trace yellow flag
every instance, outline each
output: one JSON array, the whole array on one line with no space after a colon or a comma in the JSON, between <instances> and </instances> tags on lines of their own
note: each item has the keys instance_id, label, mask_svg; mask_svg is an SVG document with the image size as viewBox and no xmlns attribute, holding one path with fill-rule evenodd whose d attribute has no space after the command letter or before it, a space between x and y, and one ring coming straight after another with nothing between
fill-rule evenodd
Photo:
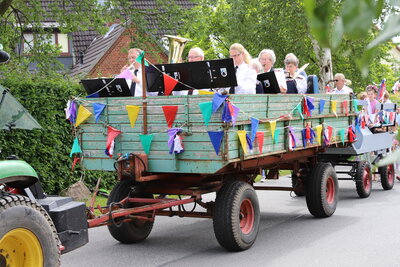
<instances>
[{"instance_id":1,"label":"yellow flag","mask_svg":"<svg viewBox=\"0 0 400 267\"><path fill-rule=\"evenodd\" d=\"M276 121L270 121L269 124L270 122L270 126L272 138L274 140L275 131L276 125Z\"/></svg>"},{"instance_id":2,"label":"yellow flag","mask_svg":"<svg viewBox=\"0 0 400 267\"><path fill-rule=\"evenodd\" d=\"M198 90L199 95L212 95L216 93L210 91Z\"/></svg>"},{"instance_id":3,"label":"yellow flag","mask_svg":"<svg viewBox=\"0 0 400 267\"><path fill-rule=\"evenodd\" d=\"M322 125L318 125L314 128L316 128L316 136L318 144L321 145L321 137L322 129Z\"/></svg>"},{"instance_id":4,"label":"yellow flag","mask_svg":"<svg viewBox=\"0 0 400 267\"><path fill-rule=\"evenodd\" d=\"M245 130L238 130L237 133L243 150L245 155L247 155L248 151L247 147L246 132Z\"/></svg>"},{"instance_id":5,"label":"yellow flag","mask_svg":"<svg viewBox=\"0 0 400 267\"><path fill-rule=\"evenodd\" d=\"M75 127L79 127L78 126L92 115L92 113L82 105L80 105L78 109L78 112L75 124Z\"/></svg>"},{"instance_id":6,"label":"yellow flag","mask_svg":"<svg viewBox=\"0 0 400 267\"><path fill-rule=\"evenodd\" d=\"M335 115L337 118L337 112L336 114L337 110L337 101L331 101L331 107L332 111Z\"/></svg>"},{"instance_id":7,"label":"yellow flag","mask_svg":"<svg viewBox=\"0 0 400 267\"><path fill-rule=\"evenodd\" d=\"M128 105L126 105L126 109L128 113L128 115L130 122L132 128L134 128L140 109L140 106Z\"/></svg>"}]
</instances>

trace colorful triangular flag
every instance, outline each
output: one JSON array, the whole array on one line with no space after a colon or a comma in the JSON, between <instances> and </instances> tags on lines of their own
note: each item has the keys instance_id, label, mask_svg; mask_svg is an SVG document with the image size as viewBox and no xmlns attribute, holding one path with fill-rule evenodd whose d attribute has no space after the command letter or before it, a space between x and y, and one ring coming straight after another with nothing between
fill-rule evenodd
<instances>
[{"instance_id":1,"label":"colorful triangular flag","mask_svg":"<svg viewBox=\"0 0 400 267\"><path fill-rule=\"evenodd\" d=\"M162 107L165 117L167 123L169 128L171 128L175 119L178 110L178 106L162 106Z\"/></svg>"},{"instance_id":2,"label":"colorful triangular flag","mask_svg":"<svg viewBox=\"0 0 400 267\"><path fill-rule=\"evenodd\" d=\"M82 153L81 146L80 148L79 142L77 136L74 140L72 148L70 153L70 157L74 156L73 155L73 154Z\"/></svg>"},{"instance_id":3,"label":"colorful triangular flag","mask_svg":"<svg viewBox=\"0 0 400 267\"><path fill-rule=\"evenodd\" d=\"M259 122L259 120L254 118L251 118L251 142L253 143L255 139L258 128Z\"/></svg>"},{"instance_id":4,"label":"colorful triangular flag","mask_svg":"<svg viewBox=\"0 0 400 267\"><path fill-rule=\"evenodd\" d=\"M214 148L217 155L219 154L220 147L222 142L224 132L222 131L208 131L208 134L212 143Z\"/></svg>"},{"instance_id":5,"label":"colorful triangular flag","mask_svg":"<svg viewBox=\"0 0 400 267\"><path fill-rule=\"evenodd\" d=\"M97 124L98 122L99 118L104 109L106 105L105 104L97 103L93 103L93 109L95 116L95 120Z\"/></svg>"},{"instance_id":6,"label":"colorful triangular flag","mask_svg":"<svg viewBox=\"0 0 400 267\"><path fill-rule=\"evenodd\" d=\"M257 144L258 142L259 153L261 154L263 150L264 136L264 132L257 132L256 134Z\"/></svg>"},{"instance_id":7,"label":"colorful triangular flag","mask_svg":"<svg viewBox=\"0 0 400 267\"><path fill-rule=\"evenodd\" d=\"M212 102L205 102L203 103L199 103L199 106L202 113L204 122L207 127L211 118L212 114Z\"/></svg>"},{"instance_id":8,"label":"colorful triangular flag","mask_svg":"<svg viewBox=\"0 0 400 267\"><path fill-rule=\"evenodd\" d=\"M138 115L140 111L140 106L128 105L126 105L126 109L128 113L128 115L130 122L131 128L134 128Z\"/></svg>"},{"instance_id":9,"label":"colorful triangular flag","mask_svg":"<svg viewBox=\"0 0 400 267\"><path fill-rule=\"evenodd\" d=\"M237 132L244 154L247 155L248 151L248 150L247 146L248 148L246 137L246 131L244 130L238 130Z\"/></svg>"},{"instance_id":10,"label":"colorful triangular flag","mask_svg":"<svg viewBox=\"0 0 400 267\"><path fill-rule=\"evenodd\" d=\"M212 102L212 109L214 114L218 109L224 102L225 100L228 96L229 95L222 95L218 93L215 93Z\"/></svg>"},{"instance_id":11,"label":"colorful triangular flag","mask_svg":"<svg viewBox=\"0 0 400 267\"><path fill-rule=\"evenodd\" d=\"M173 90L178 82L177 80L169 76L170 75L163 74L164 88L164 93L166 96L170 95Z\"/></svg>"},{"instance_id":12,"label":"colorful triangular flag","mask_svg":"<svg viewBox=\"0 0 400 267\"><path fill-rule=\"evenodd\" d=\"M110 126L108 126L108 133L106 143L106 147L105 154L111 158L112 158L114 150L114 146L115 142L114 141L117 136L122 133L122 132Z\"/></svg>"},{"instance_id":13,"label":"colorful triangular flag","mask_svg":"<svg viewBox=\"0 0 400 267\"><path fill-rule=\"evenodd\" d=\"M78 112L75 124L75 127L79 127L78 126L92 115L92 113L82 105L80 105L78 109Z\"/></svg>"},{"instance_id":14,"label":"colorful triangular flag","mask_svg":"<svg viewBox=\"0 0 400 267\"><path fill-rule=\"evenodd\" d=\"M140 134L139 137L141 141L141 143L145 153L148 155L150 152L151 144L154 136L153 134L149 134L145 135L144 134Z\"/></svg>"}]
</instances>

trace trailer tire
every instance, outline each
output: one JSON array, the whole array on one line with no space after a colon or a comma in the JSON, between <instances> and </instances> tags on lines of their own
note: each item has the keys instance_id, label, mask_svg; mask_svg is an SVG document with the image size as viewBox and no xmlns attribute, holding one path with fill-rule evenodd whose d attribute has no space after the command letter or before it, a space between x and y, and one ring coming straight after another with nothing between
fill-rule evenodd
<instances>
[{"instance_id":1,"label":"trailer tire","mask_svg":"<svg viewBox=\"0 0 400 267\"><path fill-rule=\"evenodd\" d=\"M113 238L117 240L122 243L128 244L141 242L146 239L149 235L153 227L154 221L140 221L138 220L125 222L119 224L120 218L114 219L115 224L108 225L108 229ZM127 179L121 181L113 188L107 201L107 205L110 205L112 203L116 203L128 196L132 197L153 198L153 194L142 193L135 188L132 180ZM135 206L131 204L123 208L130 208Z\"/></svg>"},{"instance_id":2,"label":"trailer tire","mask_svg":"<svg viewBox=\"0 0 400 267\"><path fill-rule=\"evenodd\" d=\"M337 194L338 192L338 182L335 170L330 163L319 162L316 166L311 172L307 186L306 199L308 209L310 213L316 217L321 218L329 217L335 212L337 204L338 198Z\"/></svg>"},{"instance_id":3,"label":"trailer tire","mask_svg":"<svg viewBox=\"0 0 400 267\"><path fill-rule=\"evenodd\" d=\"M7 194L0 197L0 266L43 266L47 267L60 266L60 252L59 247L61 244L58 237L56 229L50 217L43 207L39 205L34 201L22 195Z\"/></svg>"},{"instance_id":4,"label":"trailer tire","mask_svg":"<svg viewBox=\"0 0 400 267\"><path fill-rule=\"evenodd\" d=\"M378 169L381 179L381 184L384 190L390 190L393 188L394 184L395 174L394 170L394 166L392 163L391 165L379 167L379 169Z\"/></svg>"},{"instance_id":5,"label":"trailer tire","mask_svg":"<svg viewBox=\"0 0 400 267\"><path fill-rule=\"evenodd\" d=\"M372 186L372 177L371 166L369 162L367 161L359 161L357 164L355 176L356 188L358 194L360 198L367 198L371 194Z\"/></svg>"},{"instance_id":6,"label":"trailer tire","mask_svg":"<svg viewBox=\"0 0 400 267\"><path fill-rule=\"evenodd\" d=\"M246 183L241 181L234 181L225 184L217 194L216 201L213 213L213 223L215 235L220 245L229 251L242 251L251 247L255 241L258 233L260 217L259 203L258 200L257 195L253 187Z\"/></svg>"},{"instance_id":7,"label":"trailer tire","mask_svg":"<svg viewBox=\"0 0 400 267\"><path fill-rule=\"evenodd\" d=\"M306 195L306 178L300 177L299 178L296 174L292 173L291 178L292 186L294 190L293 191L296 196L301 197Z\"/></svg>"}]
</instances>

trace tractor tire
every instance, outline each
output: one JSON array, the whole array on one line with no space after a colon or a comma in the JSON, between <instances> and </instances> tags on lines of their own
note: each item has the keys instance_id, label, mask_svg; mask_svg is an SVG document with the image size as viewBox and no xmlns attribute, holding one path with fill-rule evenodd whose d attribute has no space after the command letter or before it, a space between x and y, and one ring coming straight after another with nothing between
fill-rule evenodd
<instances>
[{"instance_id":1,"label":"tractor tire","mask_svg":"<svg viewBox=\"0 0 400 267\"><path fill-rule=\"evenodd\" d=\"M113 238L117 240L122 243L128 244L141 242L146 239L149 235L153 227L154 221L135 220L122 223L118 223L124 218L122 217L114 219L114 224L108 225L108 229ZM107 201L107 205L121 201L129 195L131 197L149 198L153 198L153 194L148 194L140 193L134 185L133 181L129 180L122 180L117 184L111 192L109 197ZM135 205L131 203L123 208L130 208L135 207Z\"/></svg>"},{"instance_id":2,"label":"tractor tire","mask_svg":"<svg viewBox=\"0 0 400 267\"><path fill-rule=\"evenodd\" d=\"M381 184L383 189L386 190L390 190L393 188L394 184L395 174L394 169L394 165L392 164L390 165L381 167L380 166L378 170L381 178Z\"/></svg>"},{"instance_id":3,"label":"tractor tire","mask_svg":"<svg viewBox=\"0 0 400 267\"><path fill-rule=\"evenodd\" d=\"M296 196L301 197L306 195L306 178L304 177L298 177L296 174L292 173L291 178L292 186L294 190L293 191Z\"/></svg>"},{"instance_id":4,"label":"tractor tire","mask_svg":"<svg viewBox=\"0 0 400 267\"><path fill-rule=\"evenodd\" d=\"M335 170L330 163L326 163L320 162L313 169L310 175L309 180L307 185L306 200L307 206L310 213L316 217L321 218L329 217L335 212L337 204L338 198L338 182Z\"/></svg>"},{"instance_id":5,"label":"tractor tire","mask_svg":"<svg viewBox=\"0 0 400 267\"><path fill-rule=\"evenodd\" d=\"M367 161L360 161L357 163L357 167L355 175L356 189L358 194L360 198L367 198L371 194L372 186L372 177L371 166L369 162Z\"/></svg>"},{"instance_id":6,"label":"tractor tire","mask_svg":"<svg viewBox=\"0 0 400 267\"><path fill-rule=\"evenodd\" d=\"M257 195L253 187L246 183L241 181L234 181L225 184L217 194L213 215L213 225L215 235L220 245L229 251L242 251L251 247L255 241L258 233L260 217L259 205Z\"/></svg>"},{"instance_id":7,"label":"tractor tire","mask_svg":"<svg viewBox=\"0 0 400 267\"><path fill-rule=\"evenodd\" d=\"M39 205L25 196L12 194L0 195L0 266L13 266L17 267L24 266L43 266L47 267L60 266L60 252L59 247L61 244L58 237L56 229L48 213Z\"/></svg>"}]
</instances>

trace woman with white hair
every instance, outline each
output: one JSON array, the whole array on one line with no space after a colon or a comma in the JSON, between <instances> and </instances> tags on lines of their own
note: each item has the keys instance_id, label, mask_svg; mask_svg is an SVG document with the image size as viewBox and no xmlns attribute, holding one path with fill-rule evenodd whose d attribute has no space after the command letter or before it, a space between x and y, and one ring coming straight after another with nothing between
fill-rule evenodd
<instances>
[{"instance_id":1,"label":"woman with white hair","mask_svg":"<svg viewBox=\"0 0 400 267\"><path fill-rule=\"evenodd\" d=\"M263 68L258 58L254 58L251 60L250 67L255 70L257 74L264 73ZM263 94L264 92L263 86L259 80L257 80L256 83L256 94Z\"/></svg>"},{"instance_id":2,"label":"woman with white hair","mask_svg":"<svg viewBox=\"0 0 400 267\"><path fill-rule=\"evenodd\" d=\"M263 49L259 54L258 59L261 64L263 68L263 72L268 72L273 70L273 67L276 61L276 56L273 50L269 49Z\"/></svg>"},{"instance_id":3,"label":"woman with white hair","mask_svg":"<svg viewBox=\"0 0 400 267\"><path fill-rule=\"evenodd\" d=\"M230 88L229 94L256 94L256 87L257 75L256 71L249 66L251 59L251 57L247 50L239 43L234 43L236 44L231 45L229 52L232 59L233 59L236 72L237 86Z\"/></svg>"},{"instance_id":4,"label":"woman with white hair","mask_svg":"<svg viewBox=\"0 0 400 267\"><path fill-rule=\"evenodd\" d=\"M285 70L288 72L289 76L286 81L287 83L287 93L290 94L305 94L307 91L307 78L301 73L297 74L298 70L299 61L297 57L292 53L286 55L284 62L285 66Z\"/></svg>"}]
</instances>

